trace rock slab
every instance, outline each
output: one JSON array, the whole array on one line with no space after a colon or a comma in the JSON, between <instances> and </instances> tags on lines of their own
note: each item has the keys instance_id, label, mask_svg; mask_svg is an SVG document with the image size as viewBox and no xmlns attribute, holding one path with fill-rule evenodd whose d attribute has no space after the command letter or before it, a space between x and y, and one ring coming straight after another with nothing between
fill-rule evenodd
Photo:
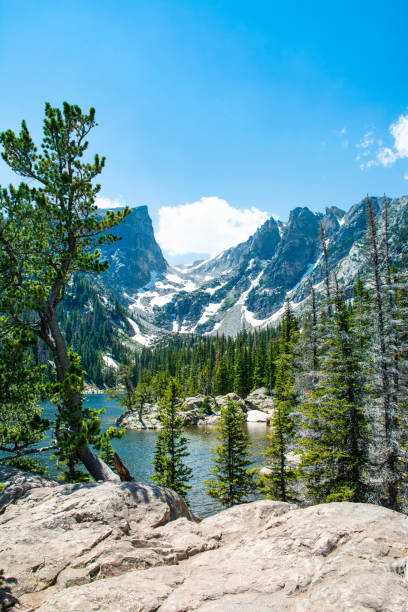
<instances>
[{"instance_id":1,"label":"rock slab","mask_svg":"<svg viewBox=\"0 0 408 612\"><path fill-rule=\"evenodd\" d=\"M333 503L303 508L280 502L265 500L239 505L195 523L181 499L166 490L138 484L45 485L41 485L33 487L7 506L0 518L0 566L8 580L9 598L16 597L16 610L48 612L129 612L144 611L177 612L195 610L206 611L361 612L371 610L394 612L408 612L408 517L381 507L367 504Z\"/></svg>"}]
</instances>

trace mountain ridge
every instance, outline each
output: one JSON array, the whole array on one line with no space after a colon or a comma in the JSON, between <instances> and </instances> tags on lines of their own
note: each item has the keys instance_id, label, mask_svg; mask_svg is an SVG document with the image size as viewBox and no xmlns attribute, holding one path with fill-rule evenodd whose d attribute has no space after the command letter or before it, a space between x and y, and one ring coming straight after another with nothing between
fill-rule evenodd
<instances>
[{"instance_id":1,"label":"mountain ridge","mask_svg":"<svg viewBox=\"0 0 408 612\"><path fill-rule=\"evenodd\" d=\"M365 267L360 242L366 230L365 198L351 207L347 212L336 206L328 206L324 213L315 213L305 206L296 207L291 211L287 223L271 217L246 240L205 261L171 267L166 261L155 239L152 225L146 206L134 208L125 225L115 228L122 240L103 251L111 265L106 283L127 306L135 323L148 329L142 344L149 346L164 333L186 333L235 335L239 330L262 328L279 320L285 298L289 297L295 309L299 308L310 293L309 280L320 292L324 274L319 233L320 222L324 227L327 239L329 268L347 288L353 283L358 272ZM408 226L408 196L389 199L390 229L393 234ZM384 199L379 197L371 197L372 202L380 227ZM394 240L392 251L393 259L398 260L404 248Z\"/></svg>"}]
</instances>

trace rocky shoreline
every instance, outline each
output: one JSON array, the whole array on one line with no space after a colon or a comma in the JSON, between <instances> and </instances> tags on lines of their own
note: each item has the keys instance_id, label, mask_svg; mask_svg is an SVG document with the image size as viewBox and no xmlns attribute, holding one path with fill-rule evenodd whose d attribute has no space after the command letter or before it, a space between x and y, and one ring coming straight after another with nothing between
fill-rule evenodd
<instances>
[{"instance_id":1,"label":"rocky shoreline","mask_svg":"<svg viewBox=\"0 0 408 612\"><path fill-rule=\"evenodd\" d=\"M265 388L259 388L251 393L244 399L233 393L207 398L203 395L188 397L184 400L182 407L182 414L185 426L211 427L216 426L220 418L219 414L221 409L229 398L238 403L246 417L247 422L256 422L270 424L274 413L274 405L272 396L268 395ZM116 421L116 425L124 429L134 430L153 429L161 429L161 424L158 418L159 404L146 403L143 410L142 423L137 411L125 411Z\"/></svg>"},{"instance_id":2,"label":"rocky shoreline","mask_svg":"<svg viewBox=\"0 0 408 612\"><path fill-rule=\"evenodd\" d=\"M0 467L0 481L5 484L0 499L0 600L3 610L50 612L179 612L183 610L259 612L268 611L296 612L322 610L326 612L379 610L401 612L408 610L408 517L382 507L367 504L333 503L301 508L287 503L264 500L236 506L197 522L182 499L170 490L141 483L106 482L102 483L64 484L7 467Z\"/></svg>"}]
</instances>

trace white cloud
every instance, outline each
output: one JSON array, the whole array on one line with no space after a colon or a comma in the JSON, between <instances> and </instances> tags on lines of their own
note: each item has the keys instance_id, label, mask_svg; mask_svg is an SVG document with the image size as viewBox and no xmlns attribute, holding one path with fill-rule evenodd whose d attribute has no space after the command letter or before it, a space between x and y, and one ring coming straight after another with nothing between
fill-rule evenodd
<instances>
[{"instance_id":1,"label":"white cloud","mask_svg":"<svg viewBox=\"0 0 408 612\"><path fill-rule=\"evenodd\" d=\"M156 237L161 247L171 255L184 255L190 253L207 253L213 256L228 248L246 240L262 224L268 219L269 215L265 212L253 207L242 210L233 207L226 200L215 197L204 197L194 202L172 207L166 206L161 207L159 211L159 228Z\"/></svg>"},{"instance_id":2,"label":"white cloud","mask_svg":"<svg viewBox=\"0 0 408 612\"><path fill-rule=\"evenodd\" d=\"M397 121L390 126L390 131L394 138L395 142L394 144L398 157L403 158L408 157L408 114L406 115L401 115Z\"/></svg>"},{"instance_id":3,"label":"white cloud","mask_svg":"<svg viewBox=\"0 0 408 612\"><path fill-rule=\"evenodd\" d=\"M380 165L387 166L395 162L398 158L398 156L395 151L387 147L383 147L378 153L377 155L377 159Z\"/></svg>"},{"instance_id":4,"label":"white cloud","mask_svg":"<svg viewBox=\"0 0 408 612\"><path fill-rule=\"evenodd\" d=\"M404 179L408 181L408 174L407 172L404 176Z\"/></svg>"},{"instance_id":5,"label":"white cloud","mask_svg":"<svg viewBox=\"0 0 408 612\"><path fill-rule=\"evenodd\" d=\"M381 165L386 167L394 163L399 159L408 158L408 114L404 115L400 115L397 121L392 124L389 128L389 132L394 137L394 142L392 147L384 147L381 139L376 142L380 148L374 158L365 164L365 168ZM363 146L361 142L359 146ZM374 143L372 142L369 146Z\"/></svg>"},{"instance_id":6,"label":"white cloud","mask_svg":"<svg viewBox=\"0 0 408 612\"><path fill-rule=\"evenodd\" d=\"M374 143L374 132L370 131L365 134L360 142L356 146L361 149L367 149L373 145ZM362 154L366 154L365 152Z\"/></svg>"},{"instance_id":7,"label":"white cloud","mask_svg":"<svg viewBox=\"0 0 408 612\"><path fill-rule=\"evenodd\" d=\"M126 205L121 201L120 202L120 198L115 199L111 199L102 197L97 197L95 203L98 207L100 209L107 209L111 208L122 207Z\"/></svg>"}]
</instances>

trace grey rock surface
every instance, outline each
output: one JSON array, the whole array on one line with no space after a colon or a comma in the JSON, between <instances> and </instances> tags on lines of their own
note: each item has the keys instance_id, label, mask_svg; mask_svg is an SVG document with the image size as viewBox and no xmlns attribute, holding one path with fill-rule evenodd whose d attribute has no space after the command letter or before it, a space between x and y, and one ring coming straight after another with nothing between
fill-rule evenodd
<instances>
[{"instance_id":1,"label":"grey rock surface","mask_svg":"<svg viewBox=\"0 0 408 612\"><path fill-rule=\"evenodd\" d=\"M322 505L301 510L278 502L261 501L236 507L204 520L201 524L195 525L181 519L165 526L160 534L178 552L178 565L162 565L62 591L54 596L39 609L43 612L67 612L95 610L128 612L138 610L172 612L184 610L249 611L348 611L358 612L369 609L399 612L407 609L408 583L405 577L408 530L407 517L379 507L347 503Z\"/></svg>"},{"instance_id":2,"label":"grey rock surface","mask_svg":"<svg viewBox=\"0 0 408 612\"><path fill-rule=\"evenodd\" d=\"M129 410L124 412L116 421L116 425L121 428L130 430L159 429L163 428L157 417L158 411L158 404L146 404L143 410L142 419L140 419L137 410Z\"/></svg>"},{"instance_id":3,"label":"grey rock surface","mask_svg":"<svg viewBox=\"0 0 408 612\"><path fill-rule=\"evenodd\" d=\"M300 509L294 505L266 500L243 504L209 517L198 523L191 521L188 511L179 497L166 490L133 483L124 483L34 486L1 514L0 563L10 586L9 596L18 599L15 610L50 612L127 612L144 611L177 612L190 610L215 611L352 611L381 610L389 612L405 612L408 608L408 577L407 573L408 517L381 507L366 504L334 503Z\"/></svg>"},{"instance_id":4,"label":"grey rock surface","mask_svg":"<svg viewBox=\"0 0 408 612\"><path fill-rule=\"evenodd\" d=\"M154 565L174 562L174 551L163 542L159 547L155 538L155 528L183 515L192 521L193 517L185 503L178 495L169 489L137 483L101 483L63 484L8 468L2 468L1 477L6 486L0 498L3 511L0 517L0 568L11 584L12 596L20 600L23 610L28 595L35 594L34 599L38 602L53 591L73 585L82 584L108 576L113 576L135 568L145 568Z\"/></svg>"},{"instance_id":5,"label":"grey rock surface","mask_svg":"<svg viewBox=\"0 0 408 612\"><path fill-rule=\"evenodd\" d=\"M275 411L273 396L269 395L265 387L261 387L251 392L245 399L247 406L251 406L251 409L257 409L272 415Z\"/></svg>"}]
</instances>

